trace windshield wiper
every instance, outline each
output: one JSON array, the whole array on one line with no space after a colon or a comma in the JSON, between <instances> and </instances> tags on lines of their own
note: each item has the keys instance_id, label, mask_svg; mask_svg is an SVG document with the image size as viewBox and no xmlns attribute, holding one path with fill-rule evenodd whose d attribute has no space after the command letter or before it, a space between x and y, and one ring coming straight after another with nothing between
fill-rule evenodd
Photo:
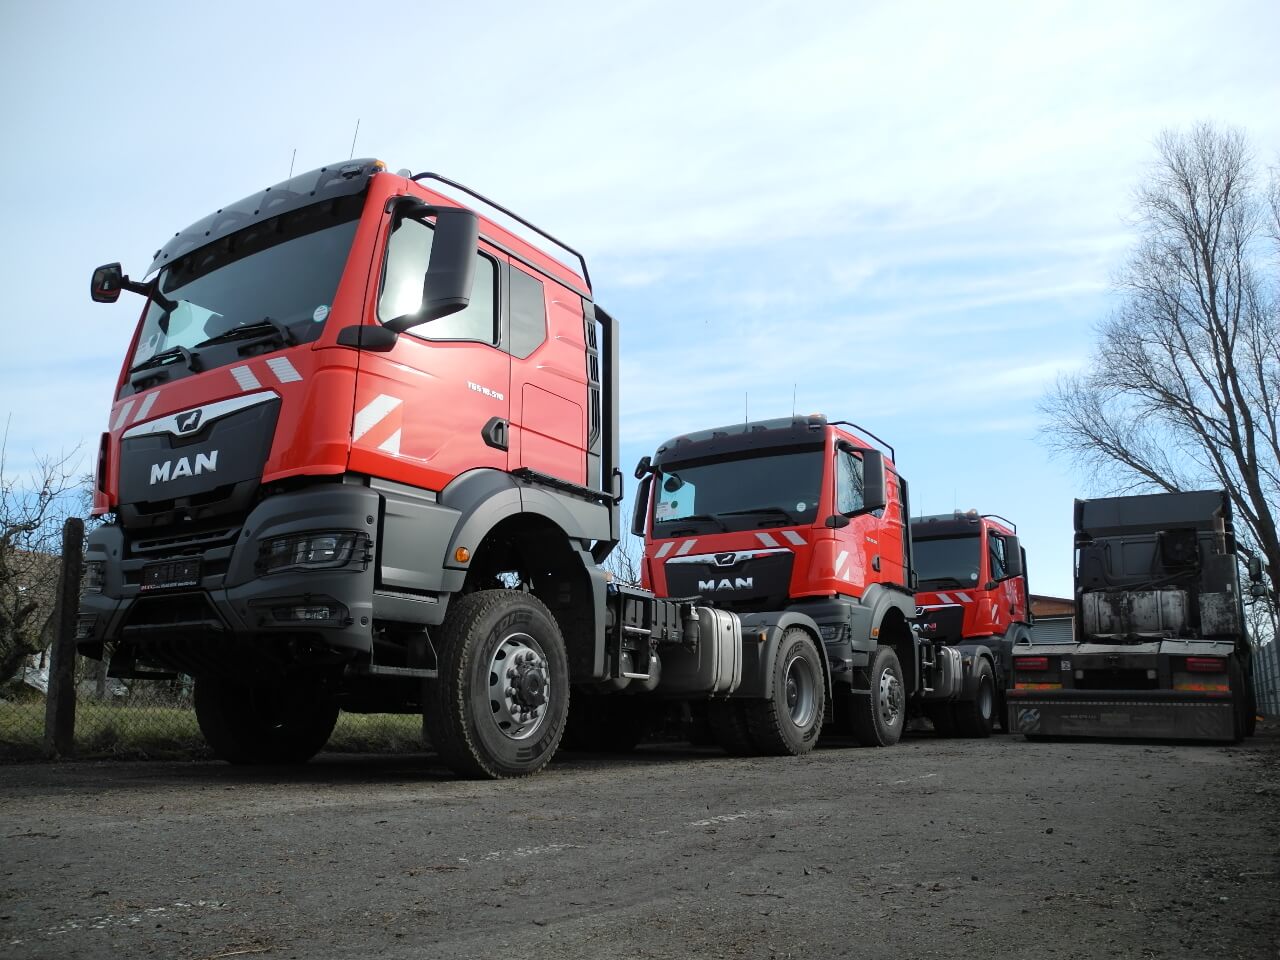
<instances>
[{"instance_id":1,"label":"windshield wiper","mask_svg":"<svg viewBox=\"0 0 1280 960\"><path fill-rule=\"evenodd\" d=\"M128 372L133 373L143 370L167 365L176 360L181 359L192 372L199 372L201 368L198 356L186 347L176 346L169 349L153 355L147 359L131 367Z\"/></svg>"},{"instance_id":2,"label":"windshield wiper","mask_svg":"<svg viewBox=\"0 0 1280 960\"><path fill-rule=\"evenodd\" d=\"M272 336L279 336L284 346L292 345L295 341L292 333L286 325L268 316L257 322L234 327L222 333L196 344L197 348L244 339Z\"/></svg>"},{"instance_id":3,"label":"windshield wiper","mask_svg":"<svg viewBox=\"0 0 1280 960\"><path fill-rule=\"evenodd\" d=\"M717 517L738 516L757 514L767 514L775 516L780 516L793 523L798 522L794 516L788 511L782 508L774 506L728 511L721 511L716 514Z\"/></svg>"},{"instance_id":4,"label":"windshield wiper","mask_svg":"<svg viewBox=\"0 0 1280 960\"><path fill-rule=\"evenodd\" d=\"M720 520L718 515L704 514L694 514L657 522L663 523L678 524L690 521L707 521L716 523L722 530L727 531L727 526Z\"/></svg>"}]
</instances>

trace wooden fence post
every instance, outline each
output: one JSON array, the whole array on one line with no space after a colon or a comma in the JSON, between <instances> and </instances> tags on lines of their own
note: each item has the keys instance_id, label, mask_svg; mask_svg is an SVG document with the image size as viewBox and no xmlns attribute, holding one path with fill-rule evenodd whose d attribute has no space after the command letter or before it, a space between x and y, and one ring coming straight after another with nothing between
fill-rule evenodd
<instances>
[{"instance_id":1,"label":"wooden fence post","mask_svg":"<svg viewBox=\"0 0 1280 960\"><path fill-rule=\"evenodd\" d=\"M66 519L63 528L61 564L55 603L55 617L56 631L51 651L45 721L44 752L49 757L68 756L73 752L76 702L75 673L76 644L75 639L83 564L84 520L75 517Z\"/></svg>"}]
</instances>

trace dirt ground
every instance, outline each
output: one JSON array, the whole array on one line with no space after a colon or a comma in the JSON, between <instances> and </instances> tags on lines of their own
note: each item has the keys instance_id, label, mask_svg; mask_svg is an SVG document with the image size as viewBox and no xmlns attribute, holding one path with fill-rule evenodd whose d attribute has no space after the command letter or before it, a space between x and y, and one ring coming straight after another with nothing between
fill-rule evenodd
<instances>
[{"instance_id":1,"label":"dirt ground","mask_svg":"<svg viewBox=\"0 0 1280 960\"><path fill-rule=\"evenodd\" d=\"M0 766L0 957L336 958L340 957L561 958L973 957L1280 958L1280 732L1273 726L1239 747L1102 742L1029 743L1018 736L966 741L913 737L886 751L829 745L802 759L740 760L688 747L649 747L628 758L572 755L531 780L499 783L455 781L429 757L324 756L303 770L244 770L213 763L65 763Z\"/></svg>"}]
</instances>

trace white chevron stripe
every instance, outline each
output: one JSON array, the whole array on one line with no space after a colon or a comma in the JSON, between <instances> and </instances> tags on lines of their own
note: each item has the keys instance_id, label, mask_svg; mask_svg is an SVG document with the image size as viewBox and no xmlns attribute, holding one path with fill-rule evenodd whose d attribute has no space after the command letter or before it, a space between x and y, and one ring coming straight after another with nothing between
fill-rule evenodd
<instances>
[{"instance_id":1,"label":"white chevron stripe","mask_svg":"<svg viewBox=\"0 0 1280 960\"><path fill-rule=\"evenodd\" d=\"M797 532L793 530L784 530L781 535L794 545L801 546L807 544L807 541Z\"/></svg>"},{"instance_id":2,"label":"white chevron stripe","mask_svg":"<svg viewBox=\"0 0 1280 960\"><path fill-rule=\"evenodd\" d=\"M303 378L287 358L282 356L270 358L265 362L275 376L283 383L302 381Z\"/></svg>"},{"instance_id":3,"label":"white chevron stripe","mask_svg":"<svg viewBox=\"0 0 1280 960\"><path fill-rule=\"evenodd\" d=\"M230 371L239 386L243 390L253 390L261 388L261 384L249 366L245 365L231 367Z\"/></svg>"},{"instance_id":4,"label":"white chevron stripe","mask_svg":"<svg viewBox=\"0 0 1280 960\"><path fill-rule=\"evenodd\" d=\"M972 602L972 597L966 593L962 592L958 592L956 595L959 600L966 603Z\"/></svg>"},{"instance_id":5,"label":"white chevron stripe","mask_svg":"<svg viewBox=\"0 0 1280 960\"><path fill-rule=\"evenodd\" d=\"M767 532L760 532L756 534L758 540L766 547L778 547L779 543Z\"/></svg>"},{"instance_id":6,"label":"white chevron stripe","mask_svg":"<svg viewBox=\"0 0 1280 960\"><path fill-rule=\"evenodd\" d=\"M387 395L379 395L357 413L354 419L353 440L358 440L370 430L389 415L402 402L400 398Z\"/></svg>"},{"instance_id":7,"label":"white chevron stripe","mask_svg":"<svg viewBox=\"0 0 1280 960\"><path fill-rule=\"evenodd\" d=\"M696 539L691 539L682 544L676 553L676 556L684 556L692 549L697 542Z\"/></svg>"},{"instance_id":8,"label":"white chevron stripe","mask_svg":"<svg viewBox=\"0 0 1280 960\"><path fill-rule=\"evenodd\" d=\"M142 421L148 414L158 398L160 391L156 390L145 397L142 403L133 419L135 423Z\"/></svg>"},{"instance_id":9,"label":"white chevron stripe","mask_svg":"<svg viewBox=\"0 0 1280 960\"><path fill-rule=\"evenodd\" d=\"M835 574L837 578L841 577L844 565L848 557L848 551L841 551L837 556L835 566Z\"/></svg>"},{"instance_id":10,"label":"white chevron stripe","mask_svg":"<svg viewBox=\"0 0 1280 960\"><path fill-rule=\"evenodd\" d=\"M674 545L674 541L669 541L662 544L655 554L655 559L663 559L670 551Z\"/></svg>"},{"instance_id":11,"label":"white chevron stripe","mask_svg":"<svg viewBox=\"0 0 1280 960\"><path fill-rule=\"evenodd\" d=\"M939 599L942 603L949 604L953 602L948 594L942 593L938 593L937 595Z\"/></svg>"},{"instance_id":12,"label":"white chevron stripe","mask_svg":"<svg viewBox=\"0 0 1280 960\"><path fill-rule=\"evenodd\" d=\"M400 446L402 431L398 428L388 439L378 446L379 450L396 455L400 455Z\"/></svg>"},{"instance_id":13,"label":"white chevron stripe","mask_svg":"<svg viewBox=\"0 0 1280 960\"><path fill-rule=\"evenodd\" d=\"M118 412L115 420L109 428L113 431L119 429L128 419L130 412L134 405L135 401L131 399L122 406Z\"/></svg>"}]
</instances>

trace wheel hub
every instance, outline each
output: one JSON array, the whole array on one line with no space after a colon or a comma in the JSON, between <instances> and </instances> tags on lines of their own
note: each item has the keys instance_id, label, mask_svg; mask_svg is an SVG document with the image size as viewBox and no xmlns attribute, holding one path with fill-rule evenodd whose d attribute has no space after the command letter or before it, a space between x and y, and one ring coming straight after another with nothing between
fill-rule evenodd
<instances>
[{"instance_id":1,"label":"wheel hub","mask_svg":"<svg viewBox=\"0 0 1280 960\"><path fill-rule=\"evenodd\" d=\"M903 710L904 695L902 686L898 679L892 672L886 670L881 673L878 694L878 704L881 717L886 725L892 725L896 723Z\"/></svg>"},{"instance_id":2,"label":"wheel hub","mask_svg":"<svg viewBox=\"0 0 1280 960\"><path fill-rule=\"evenodd\" d=\"M817 698L815 685L811 669L807 660L801 656L794 656L787 664L785 676L785 697L788 713L793 723L798 727L806 727L813 720Z\"/></svg>"},{"instance_id":3,"label":"wheel hub","mask_svg":"<svg viewBox=\"0 0 1280 960\"><path fill-rule=\"evenodd\" d=\"M549 670L546 655L536 640L526 633L514 633L504 638L495 649L489 669L489 698L493 719L499 730L510 739L523 740L532 736L539 730L547 713L545 709L550 693Z\"/></svg>"}]
</instances>

